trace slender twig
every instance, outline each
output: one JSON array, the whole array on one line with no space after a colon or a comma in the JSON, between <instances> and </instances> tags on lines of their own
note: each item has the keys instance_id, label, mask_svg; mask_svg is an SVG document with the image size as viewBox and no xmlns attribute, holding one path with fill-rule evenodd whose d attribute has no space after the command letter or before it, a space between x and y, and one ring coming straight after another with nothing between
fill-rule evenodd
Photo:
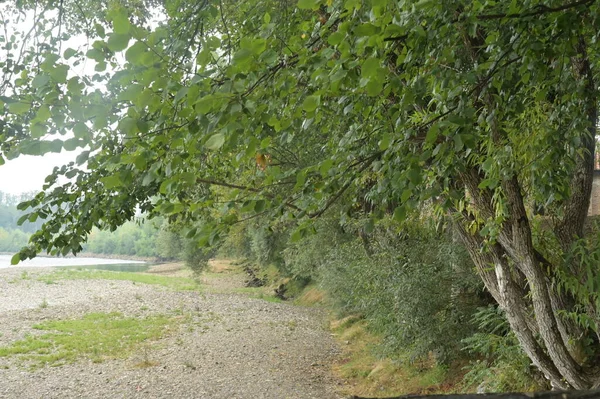
<instances>
[{"instance_id":1,"label":"slender twig","mask_svg":"<svg viewBox=\"0 0 600 399\"><path fill-rule=\"evenodd\" d=\"M226 21L224 15L224 10L222 0L219 0L220 14L221 19L222 23L227 35L228 45L227 54L228 52L228 63L231 63L231 51L232 47L231 42L231 37L229 29Z\"/></svg>"},{"instance_id":2,"label":"slender twig","mask_svg":"<svg viewBox=\"0 0 600 399\"><path fill-rule=\"evenodd\" d=\"M220 186L229 188L236 189L258 193L263 195L268 198L273 199L276 197L271 194L263 192L262 188L257 188L246 186L239 185L226 182L218 181L210 179L197 178L196 181L197 183L201 183ZM285 205L297 211L301 211L301 209L295 205L289 202L284 202L284 206Z\"/></svg>"},{"instance_id":3,"label":"slender twig","mask_svg":"<svg viewBox=\"0 0 600 399\"><path fill-rule=\"evenodd\" d=\"M63 0L60 0L59 7L59 11L58 20L59 24L58 28L58 32L59 50L58 48L59 53L62 53L62 41L61 37L62 31L62 22L64 11Z\"/></svg>"},{"instance_id":4,"label":"slender twig","mask_svg":"<svg viewBox=\"0 0 600 399\"><path fill-rule=\"evenodd\" d=\"M350 180L346 182L338 192L326 202L325 206L318 211L310 214L308 218L316 218L321 216L342 196L352 184L355 180L356 176L363 172L369 167L371 166L371 162L367 162L355 173L354 173ZM368 161L372 159L371 157L364 160Z\"/></svg>"}]
</instances>

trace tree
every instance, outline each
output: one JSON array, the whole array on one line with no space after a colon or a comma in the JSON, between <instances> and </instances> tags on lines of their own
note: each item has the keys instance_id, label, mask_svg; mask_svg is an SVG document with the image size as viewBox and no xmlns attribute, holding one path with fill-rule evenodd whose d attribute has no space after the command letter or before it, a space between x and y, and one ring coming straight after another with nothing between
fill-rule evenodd
<instances>
[{"instance_id":1,"label":"tree","mask_svg":"<svg viewBox=\"0 0 600 399\"><path fill-rule=\"evenodd\" d=\"M508 2L460 0L435 1L343 0L245 1L209 0L202 2L166 1L160 5L136 4L163 16L153 23L135 18L126 4L116 1L95 9L94 17L65 5L71 2L49 2L37 17L37 37L45 38L44 46L24 39L20 58L8 49L2 96L3 108L0 149L5 157L85 147L77 162L54 171L43 191L20 207L47 221L14 260L35 256L38 251L77 252L94 225L114 228L133 217L136 208L180 222L209 221L187 233L201 244L210 244L227 232L227 226L241 219L265 214L298 224L294 239L310 233L312 221L340 203L342 222L360 211L370 213L373 221L390 212L398 219L428 203L453 220L485 285L503 309L526 354L556 387L582 389L599 383L598 293L597 244L584 233L592 181L597 120L599 6L595 0L529 0ZM87 31L87 51L60 47L83 19L95 20L95 28ZM95 60L93 76L74 76L73 69L85 61ZM65 140L45 138L46 131L65 134ZM34 7L27 2L19 3L25 11ZM72 180L59 185L60 175Z\"/></svg>"}]
</instances>

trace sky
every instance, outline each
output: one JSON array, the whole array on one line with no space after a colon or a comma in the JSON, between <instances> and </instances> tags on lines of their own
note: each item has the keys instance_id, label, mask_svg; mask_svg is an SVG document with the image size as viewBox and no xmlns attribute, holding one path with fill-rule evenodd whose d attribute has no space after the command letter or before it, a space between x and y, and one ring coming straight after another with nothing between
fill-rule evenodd
<instances>
[{"instance_id":1,"label":"sky","mask_svg":"<svg viewBox=\"0 0 600 399\"><path fill-rule=\"evenodd\" d=\"M71 161L74 161L78 153L77 151L71 152L64 151L59 154L54 153L41 156L21 156L15 159L11 160L0 166L0 191L12 194L17 194L34 191L41 191L46 176L50 174L55 166L61 166Z\"/></svg>"}]
</instances>

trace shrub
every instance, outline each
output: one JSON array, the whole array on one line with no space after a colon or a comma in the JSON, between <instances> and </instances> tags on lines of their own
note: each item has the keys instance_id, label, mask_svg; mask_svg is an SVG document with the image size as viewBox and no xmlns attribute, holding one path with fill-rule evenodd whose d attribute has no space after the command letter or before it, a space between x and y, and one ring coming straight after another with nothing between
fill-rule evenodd
<instances>
[{"instance_id":1,"label":"shrub","mask_svg":"<svg viewBox=\"0 0 600 399\"><path fill-rule=\"evenodd\" d=\"M503 313L495 304L477 309L472 322L478 326L478 332L463 340L465 350L478 357L478 360L471 362L464 380L467 386L477 386L479 392L496 392L515 391L524 392L548 389L547 384L522 350Z\"/></svg>"},{"instance_id":2,"label":"shrub","mask_svg":"<svg viewBox=\"0 0 600 399\"><path fill-rule=\"evenodd\" d=\"M364 315L370 328L384 338L380 350L383 355L396 357L401 354L411 361L433 354L438 362L449 362L460 352L461 340L474 332L471 316L482 300L479 294L483 288L472 270L469 259L461 245L452 241L450 232L440 233L425 225L416 223L408 229L405 225L402 229L388 221L377 226L365 244L365 239L357 238L341 245L331 247L320 268L321 282L335 302L338 309L345 314L358 313Z\"/></svg>"}]
</instances>

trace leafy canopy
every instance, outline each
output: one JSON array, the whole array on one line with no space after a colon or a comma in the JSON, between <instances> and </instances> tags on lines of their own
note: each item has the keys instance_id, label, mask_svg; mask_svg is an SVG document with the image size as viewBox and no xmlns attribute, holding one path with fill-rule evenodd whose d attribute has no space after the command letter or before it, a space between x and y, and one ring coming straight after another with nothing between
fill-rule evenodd
<instances>
[{"instance_id":1,"label":"leafy canopy","mask_svg":"<svg viewBox=\"0 0 600 399\"><path fill-rule=\"evenodd\" d=\"M570 64L580 39L590 44L597 40L598 20L595 1L568 3L469 1L409 1L303 0L295 1L200 2L112 2L87 9L50 2L42 9L36 4L19 3L23 13L36 16L35 33L42 43L23 36L23 54L10 50L3 66L4 78L0 143L3 158L83 148L76 162L55 170L39 195L21 206L30 209L30 216L47 219L43 229L32 238L32 248L22 251L16 260L27 258L44 249L53 253L77 252L93 226L116 227L132 217L136 209L185 221L211 218L215 224L189 232L202 243L212 242L224 231L222 226L248 216L266 213L299 223L298 238L310 230L310 220L328 210L333 202L343 202L342 218L350 216L365 202L372 204L374 219L389 211L397 218L432 199L445 210L469 207L460 178L477 166L479 173L478 188L490 191L496 205L492 214L478 214L474 227L493 239L508 214L500 181L516 173L528 200L544 206L549 213L561 214L560 203L570 194L569 178L581 149L581 132L590 126L582 104L587 88ZM76 34L87 39L84 47L70 48L64 43ZM76 75L77 65L94 64L93 74ZM598 55L589 47L587 53L595 69ZM19 37L7 38L7 47L17 48ZM155 14L157 21L141 17ZM71 181L59 184L63 175Z\"/></svg>"}]
</instances>

